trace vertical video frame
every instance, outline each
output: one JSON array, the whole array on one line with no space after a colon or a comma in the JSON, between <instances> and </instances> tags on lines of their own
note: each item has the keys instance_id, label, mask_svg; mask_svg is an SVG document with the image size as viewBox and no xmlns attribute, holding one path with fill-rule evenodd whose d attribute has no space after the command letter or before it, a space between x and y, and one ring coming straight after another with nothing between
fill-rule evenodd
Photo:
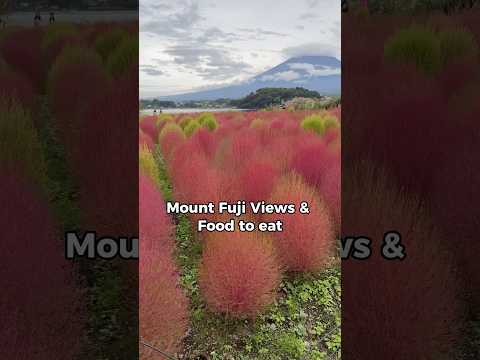
<instances>
[{"instance_id":1,"label":"vertical video frame","mask_svg":"<svg viewBox=\"0 0 480 360\"><path fill-rule=\"evenodd\" d=\"M140 107L138 128L139 136L139 326L140 359L340 359L340 260L337 249L340 221L341 124L340 87L340 2L333 1L164 1L142 0L140 4Z\"/></svg>"}]
</instances>

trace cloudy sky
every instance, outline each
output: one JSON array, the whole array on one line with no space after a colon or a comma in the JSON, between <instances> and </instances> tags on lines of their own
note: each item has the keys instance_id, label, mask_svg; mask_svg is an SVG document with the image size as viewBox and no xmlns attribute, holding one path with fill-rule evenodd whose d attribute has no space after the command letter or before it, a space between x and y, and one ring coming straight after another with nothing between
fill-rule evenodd
<instances>
[{"instance_id":1,"label":"cloudy sky","mask_svg":"<svg viewBox=\"0 0 480 360\"><path fill-rule=\"evenodd\" d=\"M325 55L334 56L340 59L340 0L156 0L140 0L140 94L141 98L178 94L200 89L211 88L243 81L275 66L293 56L314 55Z\"/></svg>"}]
</instances>

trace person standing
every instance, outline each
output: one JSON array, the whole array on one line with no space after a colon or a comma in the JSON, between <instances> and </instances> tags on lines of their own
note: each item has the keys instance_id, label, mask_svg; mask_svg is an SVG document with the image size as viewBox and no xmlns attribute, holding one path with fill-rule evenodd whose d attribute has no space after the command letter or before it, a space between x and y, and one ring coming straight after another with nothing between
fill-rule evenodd
<instances>
[{"instance_id":1,"label":"person standing","mask_svg":"<svg viewBox=\"0 0 480 360\"><path fill-rule=\"evenodd\" d=\"M50 13L49 22L50 24L54 24L55 22L55 15L53 11L51 12Z\"/></svg>"},{"instance_id":2,"label":"person standing","mask_svg":"<svg viewBox=\"0 0 480 360\"><path fill-rule=\"evenodd\" d=\"M35 11L34 20L34 25L35 27L40 25L41 21L41 15L39 10L38 9Z\"/></svg>"}]
</instances>

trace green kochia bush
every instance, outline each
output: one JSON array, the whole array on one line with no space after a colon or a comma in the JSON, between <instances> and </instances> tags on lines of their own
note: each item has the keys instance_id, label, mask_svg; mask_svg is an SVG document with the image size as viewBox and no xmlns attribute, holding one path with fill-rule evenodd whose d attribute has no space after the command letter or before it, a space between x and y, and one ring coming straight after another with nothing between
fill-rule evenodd
<instances>
[{"instance_id":1,"label":"green kochia bush","mask_svg":"<svg viewBox=\"0 0 480 360\"><path fill-rule=\"evenodd\" d=\"M113 76L117 77L121 75L132 66L136 62L138 62L139 46L138 39L132 36L126 38L120 43L116 49L108 58L107 63L107 67L109 71Z\"/></svg>"},{"instance_id":2,"label":"green kochia bush","mask_svg":"<svg viewBox=\"0 0 480 360\"><path fill-rule=\"evenodd\" d=\"M47 27L44 34L42 42L42 47L47 48L55 43L61 39L70 37L74 36L78 34L78 30L75 25L70 24L66 23L58 23L51 26Z\"/></svg>"},{"instance_id":3,"label":"green kochia bush","mask_svg":"<svg viewBox=\"0 0 480 360\"><path fill-rule=\"evenodd\" d=\"M194 134L196 130L198 130L201 126L197 119L193 119L185 126L184 131L185 135L188 137L189 137Z\"/></svg>"},{"instance_id":4,"label":"green kochia bush","mask_svg":"<svg viewBox=\"0 0 480 360\"><path fill-rule=\"evenodd\" d=\"M301 127L305 130L313 131L314 132L318 134L322 134L324 130L323 127L323 120L321 116L317 115L313 115L306 117L301 123Z\"/></svg>"},{"instance_id":5,"label":"green kochia bush","mask_svg":"<svg viewBox=\"0 0 480 360\"><path fill-rule=\"evenodd\" d=\"M160 128L165 124L168 122L172 122L176 119L170 114L161 114L157 116L156 125L159 129Z\"/></svg>"},{"instance_id":6,"label":"green kochia bush","mask_svg":"<svg viewBox=\"0 0 480 360\"><path fill-rule=\"evenodd\" d=\"M311 131L319 135L324 135L325 131L333 127L338 127L339 125L338 120L334 116L327 114L315 114L307 117L302 121L300 125L304 130Z\"/></svg>"},{"instance_id":7,"label":"green kochia bush","mask_svg":"<svg viewBox=\"0 0 480 360\"><path fill-rule=\"evenodd\" d=\"M458 28L452 30L439 32L438 37L440 42L441 60L443 65L457 59L473 58L477 56L479 51L478 45L472 33L462 28Z\"/></svg>"},{"instance_id":8,"label":"green kochia bush","mask_svg":"<svg viewBox=\"0 0 480 360\"><path fill-rule=\"evenodd\" d=\"M173 122L168 122L162 129L159 135L158 140L160 147L161 152L164 158L169 161L176 147L180 144L186 139L186 135L180 126Z\"/></svg>"},{"instance_id":9,"label":"green kochia bush","mask_svg":"<svg viewBox=\"0 0 480 360\"><path fill-rule=\"evenodd\" d=\"M394 63L399 63L410 62L414 64L420 69L429 74L434 74L440 69L441 63L441 48L439 39L433 30L428 28L417 25L413 25L399 31L386 42L384 50L384 55L387 60Z\"/></svg>"},{"instance_id":10,"label":"green kochia bush","mask_svg":"<svg viewBox=\"0 0 480 360\"><path fill-rule=\"evenodd\" d=\"M182 118L179 123L179 124L183 130L184 128L185 130L185 128L190 122L191 120L192 122L193 118L189 116Z\"/></svg>"},{"instance_id":11,"label":"green kochia bush","mask_svg":"<svg viewBox=\"0 0 480 360\"><path fill-rule=\"evenodd\" d=\"M206 113L204 114L203 114L198 117L198 121L201 126L206 128L211 131L214 131L218 126L217 120L216 119L214 115L210 113Z\"/></svg>"},{"instance_id":12,"label":"green kochia bush","mask_svg":"<svg viewBox=\"0 0 480 360\"><path fill-rule=\"evenodd\" d=\"M389 61L395 63L409 62L415 64L417 68L430 75L438 73L443 66L457 59L473 58L478 55L478 46L473 35L467 30L460 28L436 32L430 28L418 25L413 25L408 28L399 31L387 41L384 50L384 56Z\"/></svg>"},{"instance_id":13,"label":"green kochia bush","mask_svg":"<svg viewBox=\"0 0 480 360\"><path fill-rule=\"evenodd\" d=\"M112 54L119 45L124 39L128 37L128 33L126 30L117 28L112 30L111 30L106 33L99 36L96 40L94 45L96 50L100 55L105 62L108 58L111 53Z\"/></svg>"},{"instance_id":14,"label":"green kochia bush","mask_svg":"<svg viewBox=\"0 0 480 360\"><path fill-rule=\"evenodd\" d=\"M163 138L169 133L178 133L176 134L183 136L181 137L185 137L184 133L181 127L175 123L173 122L169 122L164 126L159 134L159 139L158 137L159 143L161 143Z\"/></svg>"},{"instance_id":15,"label":"green kochia bush","mask_svg":"<svg viewBox=\"0 0 480 360\"><path fill-rule=\"evenodd\" d=\"M15 103L9 102L0 98L0 164L3 169L11 169L14 173L19 173L37 185L46 186L46 164L41 143L29 114Z\"/></svg>"}]
</instances>

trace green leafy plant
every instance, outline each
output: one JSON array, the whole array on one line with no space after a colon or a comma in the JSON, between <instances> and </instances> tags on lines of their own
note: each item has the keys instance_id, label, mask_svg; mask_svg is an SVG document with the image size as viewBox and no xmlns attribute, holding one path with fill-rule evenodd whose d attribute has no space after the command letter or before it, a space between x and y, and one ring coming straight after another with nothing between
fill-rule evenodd
<instances>
[{"instance_id":1,"label":"green leafy plant","mask_svg":"<svg viewBox=\"0 0 480 360\"><path fill-rule=\"evenodd\" d=\"M427 27L418 25L411 25L410 27L400 30L387 41L384 48L384 55L387 60L393 63L413 63L418 68L427 74L434 74L438 72L441 66L441 47L440 42L435 32L431 29Z\"/></svg>"},{"instance_id":2,"label":"green leafy plant","mask_svg":"<svg viewBox=\"0 0 480 360\"><path fill-rule=\"evenodd\" d=\"M47 177L46 170L46 163L44 158L42 145L29 114L16 103L0 99L0 164L3 169L11 169L24 175L38 185L42 186L46 186Z\"/></svg>"},{"instance_id":3,"label":"green leafy plant","mask_svg":"<svg viewBox=\"0 0 480 360\"><path fill-rule=\"evenodd\" d=\"M130 36L122 40L122 41L115 50L108 58L107 63L107 68L112 75L116 77L120 76L134 64L138 62L139 46L138 40L134 37Z\"/></svg>"},{"instance_id":4,"label":"green leafy plant","mask_svg":"<svg viewBox=\"0 0 480 360\"><path fill-rule=\"evenodd\" d=\"M116 28L105 33L100 35L96 40L94 46L96 50L100 55L105 62L111 53L113 53L115 50L128 35L128 33L124 29Z\"/></svg>"},{"instance_id":5,"label":"green leafy plant","mask_svg":"<svg viewBox=\"0 0 480 360\"><path fill-rule=\"evenodd\" d=\"M201 126L197 119L193 119L185 126L184 131L185 135L188 137L189 137L195 133Z\"/></svg>"},{"instance_id":6,"label":"green leafy plant","mask_svg":"<svg viewBox=\"0 0 480 360\"><path fill-rule=\"evenodd\" d=\"M198 119L199 123L202 127L206 128L211 131L213 131L218 127L218 123L214 115L209 113L201 115Z\"/></svg>"},{"instance_id":7,"label":"green leafy plant","mask_svg":"<svg viewBox=\"0 0 480 360\"><path fill-rule=\"evenodd\" d=\"M478 56L479 50L478 45L473 34L464 28L457 28L457 29L442 31L437 34L440 42L441 62L444 65L456 59L474 58Z\"/></svg>"}]
</instances>

